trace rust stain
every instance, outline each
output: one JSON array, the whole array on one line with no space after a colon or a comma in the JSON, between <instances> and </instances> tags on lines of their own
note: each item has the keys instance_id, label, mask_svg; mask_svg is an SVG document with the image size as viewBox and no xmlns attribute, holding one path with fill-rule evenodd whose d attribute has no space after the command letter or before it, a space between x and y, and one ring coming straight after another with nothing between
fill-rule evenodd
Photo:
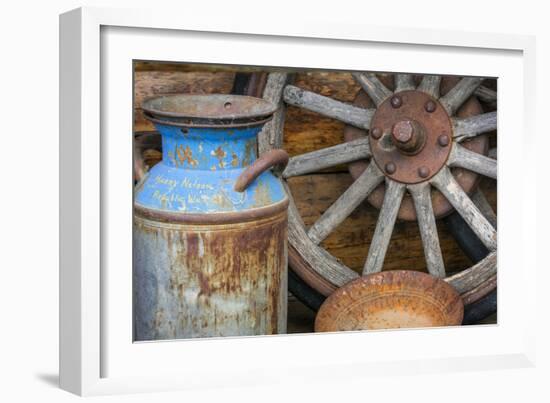
<instances>
[{"instance_id":1,"label":"rust stain","mask_svg":"<svg viewBox=\"0 0 550 403\"><path fill-rule=\"evenodd\" d=\"M198 163L196 159L193 159L193 156L192 151L189 146L184 147L183 149L183 145L179 145L176 149L176 153L178 157L179 163L181 165L182 165L186 162L190 165L195 167Z\"/></svg>"},{"instance_id":2,"label":"rust stain","mask_svg":"<svg viewBox=\"0 0 550 403\"><path fill-rule=\"evenodd\" d=\"M220 159L221 157L221 159L225 158L227 154L226 153L222 148L221 146L217 146L219 147L215 150L211 152L213 156L215 156Z\"/></svg>"},{"instance_id":3,"label":"rust stain","mask_svg":"<svg viewBox=\"0 0 550 403\"><path fill-rule=\"evenodd\" d=\"M268 205L272 203L272 199L270 195L268 186L259 179L257 181L257 185L254 191L254 207L259 207Z\"/></svg>"},{"instance_id":4,"label":"rust stain","mask_svg":"<svg viewBox=\"0 0 550 403\"><path fill-rule=\"evenodd\" d=\"M230 199L227 198L224 194L220 193L219 193L211 197L212 202L221 208L221 209L226 210L232 209L234 207L233 204Z\"/></svg>"},{"instance_id":5,"label":"rust stain","mask_svg":"<svg viewBox=\"0 0 550 403\"><path fill-rule=\"evenodd\" d=\"M239 165L238 156L234 153L232 153L232 159L231 164L233 167L237 167Z\"/></svg>"},{"instance_id":6,"label":"rust stain","mask_svg":"<svg viewBox=\"0 0 550 403\"><path fill-rule=\"evenodd\" d=\"M166 312L155 316L155 327L171 329L179 334L190 333L197 337L204 337L216 335L230 335L238 329L239 334L274 334L280 332L279 324L286 319L286 306L280 306L283 299L282 280L286 275L286 255L285 251L287 220L285 211L269 217L246 223L209 225L172 225L168 228L147 225L143 220L136 220L136 229L145 234L153 234L157 238L166 240L169 250L165 252L170 258L170 291L177 298L179 315L176 319Z\"/></svg>"},{"instance_id":7,"label":"rust stain","mask_svg":"<svg viewBox=\"0 0 550 403\"><path fill-rule=\"evenodd\" d=\"M255 138L246 142L244 156L242 162L242 166L245 167L249 165L253 162L256 157L256 140Z\"/></svg>"},{"instance_id":8,"label":"rust stain","mask_svg":"<svg viewBox=\"0 0 550 403\"><path fill-rule=\"evenodd\" d=\"M199 271L198 273L197 271L197 276L199 281L200 289L199 296L203 295L205 296L209 296L210 294L210 287L208 282L207 279L203 273Z\"/></svg>"},{"instance_id":9,"label":"rust stain","mask_svg":"<svg viewBox=\"0 0 550 403\"><path fill-rule=\"evenodd\" d=\"M227 155L227 154L220 145L215 150L211 151L211 155L216 157L218 160L219 161L218 164L220 168L225 168L226 164L224 160Z\"/></svg>"}]
</instances>

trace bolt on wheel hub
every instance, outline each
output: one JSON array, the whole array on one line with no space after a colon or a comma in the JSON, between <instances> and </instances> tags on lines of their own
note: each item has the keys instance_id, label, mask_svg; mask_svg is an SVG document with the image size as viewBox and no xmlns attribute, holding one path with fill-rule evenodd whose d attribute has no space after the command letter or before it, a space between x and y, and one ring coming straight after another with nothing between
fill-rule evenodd
<instances>
[{"instance_id":1,"label":"bolt on wheel hub","mask_svg":"<svg viewBox=\"0 0 550 403\"><path fill-rule=\"evenodd\" d=\"M415 155L423 149L426 141L426 137L424 127L414 120L403 120L394 124L392 131L392 140L394 145L403 153L409 155Z\"/></svg>"},{"instance_id":2,"label":"bolt on wheel hub","mask_svg":"<svg viewBox=\"0 0 550 403\"><path fill-rule=\"evenodd\" d=\"M412 184L422 182L432 178L445 164L451 151L450 142L452 134L451 121L446 111L439 102L424 92L411 90L401 92L385 100L377 109L372 119L370 131L370 144L374 160L380 169L390 178L401 183Z\"/></svg>"}]
</instances>

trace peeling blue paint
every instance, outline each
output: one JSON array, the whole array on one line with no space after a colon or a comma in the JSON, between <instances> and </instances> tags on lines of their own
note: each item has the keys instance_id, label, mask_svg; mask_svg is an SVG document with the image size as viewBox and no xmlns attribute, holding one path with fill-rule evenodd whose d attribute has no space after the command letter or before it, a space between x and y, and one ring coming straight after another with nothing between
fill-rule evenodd
<instances>
[{"instance_id":1,"label":"peeling blue paint","mask_svg":"<svg viewBox=\"0 0 550 403\"><path fill-rule=\"evenodd\" d=\"M195 213L235 212L262 207L283 201L286 196L281 182L269 171L262 173L242 194L233 190L234 184L241 173L256 160L257 135L261 129L261 125L243 128L184 128L156 123L155 125L162 137L163 157L162 161L153 167L143 181L136 186L135 195L135 204L145 208L170 212Z\"/></svg>"}]
</instances>

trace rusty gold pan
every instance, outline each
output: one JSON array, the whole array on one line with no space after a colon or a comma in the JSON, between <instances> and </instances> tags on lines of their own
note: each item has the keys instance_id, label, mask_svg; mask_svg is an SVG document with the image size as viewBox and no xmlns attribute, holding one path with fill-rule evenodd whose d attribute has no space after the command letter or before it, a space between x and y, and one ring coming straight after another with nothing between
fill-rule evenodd
<instances>
[{"instance_id":1,"label":"rusty gold pan","mask_svg":"<svg viewBox=\"0 0 550 403\"><path fill-rule=\"evenodd\" d=\"M444 281L433 276L421 272L400 270L381 272L364 276L351 282L340 288L327 298L318 312L315 323L315 331L322 332L403 328L414 328L438 326L452 326L461 324L463 317L463 303L461 298L454 288Z\"/></svg>"}]
</instances>

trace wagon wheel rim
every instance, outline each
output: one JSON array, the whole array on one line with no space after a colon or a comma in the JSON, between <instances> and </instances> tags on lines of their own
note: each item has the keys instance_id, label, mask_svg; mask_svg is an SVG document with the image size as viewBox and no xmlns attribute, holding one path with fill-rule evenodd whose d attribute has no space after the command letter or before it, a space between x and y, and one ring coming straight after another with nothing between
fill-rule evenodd
<instances>
[{"instance_id":1,"label":"wagon wheel rim","mask_svg":"<svg viewBox=\"0 0 550 403\"><path fill-rule=\"evenodd\" d=\"M396 91L391 91L372 73L353 73L354 77L375 103L377 108L364 109L286 84L283 73L272 73L268 79L264 98L300 107L316 112L362 129L370 130L378 108L389 102L406 91L417 91L429 95L449 116L451 126L447 159L436 172L414 183L406 183L392 179L392 171L373 162L371 136L293 157L283 174L285 179L318 171L336 165L370 158L370 162L365 170L310 228L306 229L287 186L287 192L291 200L289 208L289 259L292 267L302 279L323 295L328 296L337 288L357 278L359 274L343 264L319 245L379 184L384 183L387 189L362 274L381 271L402 198L407 191L413 198L428 270L434 276L443 277L459 291L467 303L473 302L490 292L496 284L496 230L452 175L451 168L460 167L494 179L498 176L496 160L468 150L459 143L496 129L496 111L467 118L455 117L455 112L474 92L478 92L482 79L469 77L463 78L444 97L439 94L440 76L424 76L417 87L409 74L396 74ZM446 277L430 196L432 186L440 191L490 251L488 256L473 266L450 277ZM282 144L282 126L280 122L284 120L284 108L280 109L271 126L265 129L270 148ZM315 266L306 263L317 262Z\"/></svg>"}]
</instances>

